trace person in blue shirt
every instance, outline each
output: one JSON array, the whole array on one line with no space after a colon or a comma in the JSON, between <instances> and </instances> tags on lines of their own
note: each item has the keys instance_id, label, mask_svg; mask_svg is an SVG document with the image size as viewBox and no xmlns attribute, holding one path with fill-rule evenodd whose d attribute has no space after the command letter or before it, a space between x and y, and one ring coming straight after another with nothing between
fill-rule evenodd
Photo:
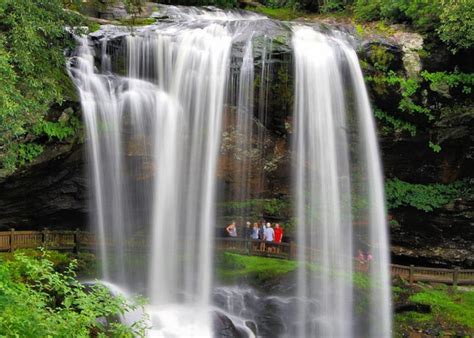
<instances>
[{"instance_id":1,"label":"person in blue shirt","mask_svg":"<svg viewBox=\"0 0 474 338\"><path fill-rule=\"evenodd\" d=\"M258 240L259 238L259 234L260 230L259 226L257 222L256 221L253 225L251 237L254 240Z\"/></svg>"}]
</instances>

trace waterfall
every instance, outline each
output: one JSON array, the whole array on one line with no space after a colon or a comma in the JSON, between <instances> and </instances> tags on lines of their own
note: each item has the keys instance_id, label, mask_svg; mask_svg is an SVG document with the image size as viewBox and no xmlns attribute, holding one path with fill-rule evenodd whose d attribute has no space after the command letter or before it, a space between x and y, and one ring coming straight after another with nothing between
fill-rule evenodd
<instances>
[{"instance_id":1,"label":"waterfall","mask_svg":"<svg viewBox=\"0 0 474 338\"><path fill-rule=\"evenodd\" d=\"M100 258L101 278L129 295L144 294L150 301L146 311L151 317L151 336L212 336L213 314L216 304L212 300L218 290L213 282L214 240L216 228L225 226L216 220L216 203L222 201L217 187L221 183L224 136L231 130L233 159L229 160L232 191L224 198L241 201L257 198L268 186L265 168L276 133L272 135L271 124L285 123L277 137L293 139L293 182L299 267L295 295L278 297L278 308L282 318L288 317L290 322L282 326L285 335L307 337L390 336L390 282L388 272L388 249L381 168L373 119L357 56L345 40L305 27L296 27L244 12L169 6L159 8L164 18L153 25L129 31L125 28L107 26L97 35L78 37L78 47L67 68L79 91L87 136L86 145L91 191L91 223L97 238L97 251ZM356 249L371 250L374 259L369 272L371 286L366 321L357 313L358 299L352 280L357 267L353 260ZM275 99L276 82L285 74L286 87L292 79L286 66L292 54L294 65L294 102L293 127L285 115L290 115L282 107L277 119L271 113L281 101ZM289 96L282 95L283 105L291 105ZM241 316L230 306L225 309L233 316ZM252 313L238 310L247 317L242 323L252 318ZM241 220L255 221L242 214ZM291 36L291 47L284 43Z\"/></svg>"},{"instance_id":2,"label":"waterfall","mask_svg":"<svg viewBox=\"0 0 474 338\"><path fill-rule=\"evenodd\" d=\"M318 32L308 27L295 27L292 39L295 69L295 82L294 143L295 163L294 168L298 255L300 261L310 262L318 272L314 273L304 265L300 266L298 273L298 296L305 299L314 298L319 301L316 309L309 308L307 303L301 302L298 311L298 336L349 337L369 334L373 337L389 337L391 328L388 246L382 174L372 113L357 57L353 49L340 40ZM370 268L371 287L368 313L370 330L366 329L360 319L356 318L353 287L354 259L357 249L370 250L373 257ZM367 207L355 214L352 203L354 199L367 201ZM361 219L367 222L368 233L354 228Z\"/></svg>"},{"instance_id":3,"label":"waterfall","mask_svg":"<svg viewBox=\"0 0 474 338\"><path fill-rule=\"evenodd\" d=\"M79 91L87 134L87 145L91 182L91 222L96 233L103 280L116 285L131 294L144 293L151 300L147 310L151 320L150 335L211 336L211 300L213 249L213 239L215 228L216 178L222 123L227 94L232 43L245 46L239 82L237 125L246 142L240 146L247 153L252 141L253 99L253 57L252 36L246 33L247 21L267 19L259 15L233 14L217 11L207 20L204 10L193 9L189 12L170 6L171 12L181 13L181 21L194 21L199 19L199 23L164 23L159 28L149 27L131 34L114 28L106 28L105 37L95 46L92 40L86 36L78 38L79 46L70 61L69 71ZM96 69L96 49L100 49L101 70ZM247 173L248 161L240 171ZM241 195L249 192L243 188Z\"/></svg>"}]
</instances>

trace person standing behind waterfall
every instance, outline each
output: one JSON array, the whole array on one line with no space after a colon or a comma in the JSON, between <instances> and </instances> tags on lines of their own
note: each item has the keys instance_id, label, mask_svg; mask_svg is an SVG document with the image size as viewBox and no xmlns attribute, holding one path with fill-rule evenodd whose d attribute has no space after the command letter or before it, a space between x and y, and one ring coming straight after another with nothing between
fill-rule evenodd
<instances>
[{"instance_id":1,"label":"person standing behind waterfall","mask_svg":"<svg viewBox=\"0 0 474 338\"><path fill-rule=\"evenodd\" d=\"M277 223L275 226L274 232L275 236L275 243L281 243L282 241L283 233L283 229L279 226L281 225Z\"/></svg>"},{"instance_id":2,"label":"person standing behind waterfall","mask_svg":"<svg viewBox=\"0 0 474 338\"><path fill-rule=\"evenodd\" d=\"M229 236L234 238L237 237L237 233L236 224L234 220L233 222L226 227L226 230Z\"/></svg>"},{"instance_id":3,"label":"person standing behind waterfall","mask_svg":"<svg viewBox=\"0 0 474 338\"><path fill-rule=\"evenodd\" d=\"M271 228L271 223L268 222L264 231L264 240L268 242L273 242L273 241L275 237L275 233L272 227Z\"/></svg>"},{"instance_id":4,"label":"person standing behind waterfall","mask_svg":"<svg viewBox=\"0 0 474 338\"><path fill-rule=\"evenodd\" d=\"M264 232L266 227L265 225L265 221L262 221L259 232L259 238L260 240L264 240Z\"/></svg>"},{"instance_id":5,"label":"person standing behind waterfall","mask_svg":"<svg viewBox=\"0 0 474 338\"><path fill-rule=\"evenodd\" d=\"M265 235L264 236L265 228L265 221L263 220L260 227L259 231L258 236L261 242L260 243L260 251L265 251L265 241L264 243Z\"/></svg>"},{"instance_id":6,"label":"person standing behind waterfall","mask_svg":"<svg viewBox=\"0 0 474 338\"><path fill-rule=\"evenodd\" d=\"M251 222L247 221L246 224L245 228L243 230L243 238L248 240L249 239L251 238L252 232L251 226Z\"/></svg>"},{"instance_id":7,"label":"person standing behind waterfall","mask_svg":"<svg viewBox=\"0 0 474 338\"><path fill-rule=\"evenodd\" d=\"M258 224L256 221L253 225L252 232L251 236L252 240L258 240L259 238L260 229Z\"/></svg>"}]
</instances>

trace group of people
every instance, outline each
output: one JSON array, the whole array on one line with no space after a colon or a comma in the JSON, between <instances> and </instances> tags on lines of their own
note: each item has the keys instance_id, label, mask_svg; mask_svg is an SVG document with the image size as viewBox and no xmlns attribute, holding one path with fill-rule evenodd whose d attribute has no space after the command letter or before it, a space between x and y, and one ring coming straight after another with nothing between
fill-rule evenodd
<instances>
[{"instance_id":1,"label":"group of people","mask_svg":"<svg viewBox=\"0 0 474 338\"><path fill-rule=\"evenodd\" d=\"M373 258L372 254L369 252L365 253L361 250L359 248L357 256L355 257L356 261L356 269L359 271L364 272L368 271L371 261L372 263Z\"/></svg>"},{"instance_id":2,"label":"group of people","mask_svg":"<svg viewBox=\"0 0 474 338\"><path fill-rule=\"evenodd\" d=\"M276 223L274 228L270 222L264 223L263 221L260 225L257 221L252 226L251 222L247 221L243 229L240 237L246 239L259 240L267 242L281 243L283 238L283 229L280 224ZM229 236L234 238L239 237L238 235L237 226L235 220L226 227L226 231Z\"/></svg>"}]
</instances>

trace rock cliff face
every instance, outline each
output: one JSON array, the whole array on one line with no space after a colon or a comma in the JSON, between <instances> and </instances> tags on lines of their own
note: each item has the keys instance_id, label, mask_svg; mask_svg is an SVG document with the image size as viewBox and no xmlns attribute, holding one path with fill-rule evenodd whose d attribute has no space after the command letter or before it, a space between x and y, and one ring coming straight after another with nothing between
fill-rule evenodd
<instances>
[{"instance_id":1,"label":"rock cliff face","mask_svg":"<svg viewBox=\"0 0 474 338\"><path fill-rule=\"evenodd\" d=\"M84 228L87 223L87 183L82 146L54 146L43 156L41 161L0 181L0 229L61 228ZM472 112L464 112L440 120L434 127L419 130L415 137L401 134L380 135L381 147L386 178L397 178L412 183L426 184L433 183L450 183L460 179L472 177L474 170L474 146L472 133L474 118ZM474 200L472 196L463 198L431 212L425 212L409 207L401 207L389 212L396 221L390 228L394 261L421 265L472 266L474 261L473 253L474 233ZM263 183L257 176L251 189L266 198L289 198L289 190L291 158L290 150L292 98L293 92L291 73L291 53L286 44L279 41L277 53L272 56L273 65L268 73L272 84L267 99L269 103L264 129L265 145L257 155L264 158L263 163L255 162L257 166L265 167ZM419 36L399 33L390 38L382 38L376 35L367 37L358 45L361 62L367 66L369 71L382 50L389 69L405 69L407 76L416 76L422 65L417 53L423 42ZM234 183L232 169L235 160L232 146L235 142L231 123L226 122L218 174L221 189L224 196L231 196ZM395 98L400 93L392 92L380 93L371 84L369 88L373 102L380 108L390 107L397 104ZM123 53L123 42L119 34L117 39L108 41L108 52ZM438 154L427 146L433 138L442 144L442 149ZM118 73L123 73L123 63L119 60L113 66ZM93 41L98 41L101 33L95 32ZM255 128L262 128L262 124L255 120ZM255 74L260 74L258 61ZM342 27L347 31L355 30L351 27ZM97 53L99 65L101 53ZM232 107L228 113L232 116Z\"/></svg>"},{"instance_id":2,"label":"rock cliff face","mask_svg":"<svg viewBox=\"0 0 474 338\"><path fill-rule=\"evenodd\" d=\"M400 207L389 212L396 221L392 223L390 230L393 257L398 262L422 265L437 265L474 267L474 199L472 194L455 200L442 207L429 212L418 210L412 207ZM473 143L472 136L460 137L445 143L440 153L435 153L427 147L428 135L420 135L413 138L405 139L383 138L381 143L386 177L395 177L408 182L421 184L438 183L451 183L457 180L472 176L473 168ZM472 119L470 123L460 128L472 128Z\"/></svg>"},{"instance_id":3,"label":"rock cliff face","mask_svg":"<svg viewBox=\"0 0 474 338\"><path fill-rule=\"evenodd\" d=\"M84 228L87 223L87 181L85 175L83 151L81 146L57 145L46 150L37 161L37 163L8 177L0 180L0 230L6 230L12 228L18 230L47 228L52 229L67 229Z\"/></svg>"}]
</instances>

